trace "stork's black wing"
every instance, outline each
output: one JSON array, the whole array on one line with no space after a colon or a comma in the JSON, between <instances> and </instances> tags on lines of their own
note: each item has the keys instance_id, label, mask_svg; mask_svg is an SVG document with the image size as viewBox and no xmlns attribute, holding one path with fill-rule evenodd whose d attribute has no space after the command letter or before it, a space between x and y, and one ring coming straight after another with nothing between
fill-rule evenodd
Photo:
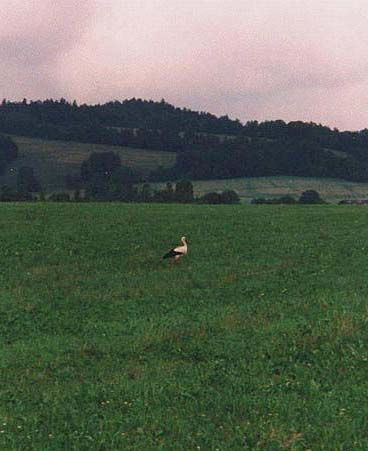
<instances>
[{"instance_id":1,"label":"stork's black wing","mask_svg":"<svg viewBox=\"0 0 368 451\"><path fill-rule=\"evenodd\" d=\"M162 257L164 258L162 259L173 257L184 254L182 252L178 252L173 249L172 249Z\"/></svg>"}]
</instances>

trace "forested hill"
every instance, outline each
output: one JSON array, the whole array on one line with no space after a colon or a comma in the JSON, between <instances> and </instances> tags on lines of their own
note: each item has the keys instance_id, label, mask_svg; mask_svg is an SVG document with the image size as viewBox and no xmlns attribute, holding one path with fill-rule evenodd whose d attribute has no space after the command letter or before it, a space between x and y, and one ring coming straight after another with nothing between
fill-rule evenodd
<instances>
[{"instance_id":1,"label":"forested hill","mask_svg":"<svg viewBox=\"0 0 368 451\"><path fill-rule=\"evenodd\" d=\"M238 120L232 120L226 116L219 117L205 112L195 112L185 108L178 108L164 101L158 102L135 99L111 102L101 105L79 105L62 100L56 100L11 102L4 100L0 106L0 133L77 142L124 146L143 149L173 151L178 153L177 163L174 168L154 174L153 179L175 179L180 178L203 179L245 176L288 175L337 177L351 180L368 181L368 130L352 132L342 132L319 124L296 121L287 123L281 120L264 122L250 121L243 124Z\"/></svg>"},{"instance_id":2,"label":"forested hill","mask_svg":"<svg viewBox=\"0 0 368 451\"><path fill-rule=\"evenodd\" d=\"M189 131L231 135L241 133L242 125L238 120L231 120L226 116L218 117L206 112L197 112L184 108L178 108L164 101L156 102L133 98L122 101L114 101L99 105L78 105L75 101L70 103L64 99L56 100L35 101L9 102L4 99L0 106L0 126L3 131L9 130L16 131L21 130L40 135L47 132L57 134L57 130L64 129L64 134L76 132L79 127L114 127L118 129L131 129L158 130L166 132L177 132Z\"/></svg>"}]
</instances>

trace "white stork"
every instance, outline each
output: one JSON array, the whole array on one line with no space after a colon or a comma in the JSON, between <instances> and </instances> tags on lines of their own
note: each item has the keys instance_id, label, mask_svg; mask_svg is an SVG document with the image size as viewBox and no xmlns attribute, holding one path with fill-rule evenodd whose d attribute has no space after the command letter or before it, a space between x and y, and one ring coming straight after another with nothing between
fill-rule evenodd
<instances>
[{"instance_id":1,"label":"white stork","mask_svg":"<svg viewBox=\"0 0 368 451\"><path fill-rule=\"evenodd\" d=\"M173 258L175 262L181 261L180 260L184 254L185 256L188 252L188 243L187 239L184 235L181 239L181 241L183 245L181 246L176 247L172 249L163 256L163 259L168 258Z\"/></svg>"}]
</instances>

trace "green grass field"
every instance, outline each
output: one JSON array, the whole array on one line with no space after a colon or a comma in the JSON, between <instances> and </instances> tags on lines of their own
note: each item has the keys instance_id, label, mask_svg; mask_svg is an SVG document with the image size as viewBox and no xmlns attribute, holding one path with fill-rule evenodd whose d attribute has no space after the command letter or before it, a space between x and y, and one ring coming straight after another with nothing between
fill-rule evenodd
<instances>
[{"instance_id":1,"label":"green grass field","mask_svg":"<svg viewBox=\"0 0 368 451\"><path fill-rule=\"evenodd\" d=\"M201 196L209 192L213 191L236 190L243 202L248 203L255 198L272 198L290 195L298 199L303 191L312 189L316 190L320 193L322 198L331 203L336 203L340 200L345 199L363 199L368 198L368 183L360 183L337 179L305 177L281 176L276 177L255 177L197 181L193 182L195 194ZM164 186L164 184L156 184L159 186Z\"/></svg>"},{"instance_id":2,"label":"green grass field","mask_svg":"<svg viewBox=\"0 0 368 451\"><path fill-rule=\"evenodd\" d=\"M23 166L30 166L34 168L35 173L41 184L45 192L65 191L65 176L69 174L75 176L79 175L81 163L86 159L90 153L95 152L111 151L119 154L122 164L135 170L142 174L147 174L161 166L165 168L174 165L176 157L176 153L155 151L114 146L47 140L13 136L12 138L18 146L19 150L19 157L11 166L5 175L0 177L0 184L7 184L14 187L16 183L16 171L11 171L11 169L17 169Z\"/></svg>"},{"instance_id":3,"label":"green grass field","mask_svg":"<svg viewBox=\"0 0 368 451\"><path fill-rule=\"evenodd\" d=\"M367 271L368 211L365 207L333 206L233 206L98 204L18 204L1 204L0 337L0 449L8 451L79 450L368 450L368 347ZM190 255L178 266L160 258L185 233L191 242Z\"/></svg>"}]
</instances>

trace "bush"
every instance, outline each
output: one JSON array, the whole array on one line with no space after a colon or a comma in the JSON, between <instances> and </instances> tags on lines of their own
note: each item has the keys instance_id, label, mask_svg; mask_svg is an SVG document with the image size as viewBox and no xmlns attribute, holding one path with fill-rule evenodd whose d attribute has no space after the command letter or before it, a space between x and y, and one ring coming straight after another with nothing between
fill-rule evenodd
<instances>
[{"instance_id":1,"label":"bush","mask_svg":"<svg viewBox=\"0 0 368 451\"><path fill-rule=\"evenodd\" d=\"M193 191L193 186L190 180L181 180L176 183L175 191L174 198L175 196L175 201L182 203L189 203L193 202L194 198Z\"/></svg>"},{"instance_id":2,"label":"bush","mask_svg":"<svg viewBox=\"0 0 368 451\"><path fill-rule=\"evenodd\" d=\"M268 204L267 199L263 198L255 198L251 200L251 204L257 205Z\"/></svg>"},{"instance_id":3,"label":"bush","mask_svg":"<svg viewBox=\"0 0 368 451\"><path fill-rule=\"evenodd\" d=\"M221 193L221 203L226 204L236 204L240 202L240 199L238 195L235 191L231 190L226 190Z\"/></svg>"},{"instance_id":4,"label":"bush","mask_svg":"<svg viewBox=\"0 0 368 451\"><path fill-rule=\"evenodd\" d=\"M80 189L76 189L74 192L73 200L76 202L81 202L85 200L81 195L81 193Z\"/></svg>"},{"instance_id":5,"label":"bush","mask_svg":"<svg viewBox=\"0 0 368 451\"><path fill-rule=\"evenodd\" d=\"M301 195L299 199L299 203L304 204L322 204L326 202L324 200L320 198L320 196L318 192L314 190L305 190Z\"/></svg>"},{"instance_id":6,"label":"bush","mask_svg":"<svg viewBox=\"0 0 368 451\"><path fill-rule=\"evenodd\" d=\"M59 202L69 202L70 200L70 196L68 193L62 192L60 193L55 193L48 197L49 202L50 201Z\"/></svg>"},{"instance_id":7,"label":"bush","mask_svg":"<svg viewBox=\"0 0 368 451\"><path fill-rule=\"evenodd\" d=\"M284 195L286 196L282 196L279 200L281 204L295 204L297 203L296 199L289 195Z\"/></svg>"},{"instance_id":8,"label":"bush","mask_svg":"<svg viewBox=\"0 0 368 451\"><path fill-rule=\"evenodd\" d=\"M29 192L25 192L17 191L10 187L6 185L3 185L0 190L0 201L3 202L13 202L30 201L34 201L39 200L36 198L38 197L33 195Z\"/></svg>"},{"instance_id":9,"label":"bush","mask_svg":"<svg viewBox=\"0 0 368 451\"><path fill-rule=\"evenodd\" d=\"M1 188L0 196L0 200L3 202L11 201L15 201L19 200L19 197L17 192L7 185L3 185Z\"/></svg>"},{"instance_id":10,"label":"bush","mask_svg":"<svg viewBox=\"0 0 368 451\"><path fill-rule=\"evenodd\" d=\"M210 204L235 204L240 202L240 199L238 195L235 191L231 190L227 190L225 191L220 193L216 192L211 192L207 193L198 199L199 203Z\"/></svg>"},{"instance_id":11,"label":"bush","mask_svg":"<svg viewBox=\"0 0 368 451\"><path fill-rule=\"evenodd\" d=\"M150 200L154 202L159 202L166 203L175 202L175 193L174 188L171 182L166 182L166 187L162 190L157 190L150 196Z\"/></svg>"},{"instance_id":12,"label":"bush","mask_svg":"<svg viewBox=\"0 0 368 451\"><path fill-rule=\"evenodd\" d=\"M221 202L221 194L220 194L216 192L209 192L202 196L199 200L200 203L209 204L220 204Z\"/></svg>"},{"instance_id":13,"label":"bush","mask_svg":"<svg viewBox=\"0 0 368 451\"><path fill-rule=\"evenodd\" d=\"M274 205L283 204L287 204L285 205L292 204L296 204L297 202L293 197L289 195L286 195L279 198L268 198L270 199L262 198L258 198L252 199L251 204L257 204L255 205L266 204Z\"/></svg>"}]
</instances>

